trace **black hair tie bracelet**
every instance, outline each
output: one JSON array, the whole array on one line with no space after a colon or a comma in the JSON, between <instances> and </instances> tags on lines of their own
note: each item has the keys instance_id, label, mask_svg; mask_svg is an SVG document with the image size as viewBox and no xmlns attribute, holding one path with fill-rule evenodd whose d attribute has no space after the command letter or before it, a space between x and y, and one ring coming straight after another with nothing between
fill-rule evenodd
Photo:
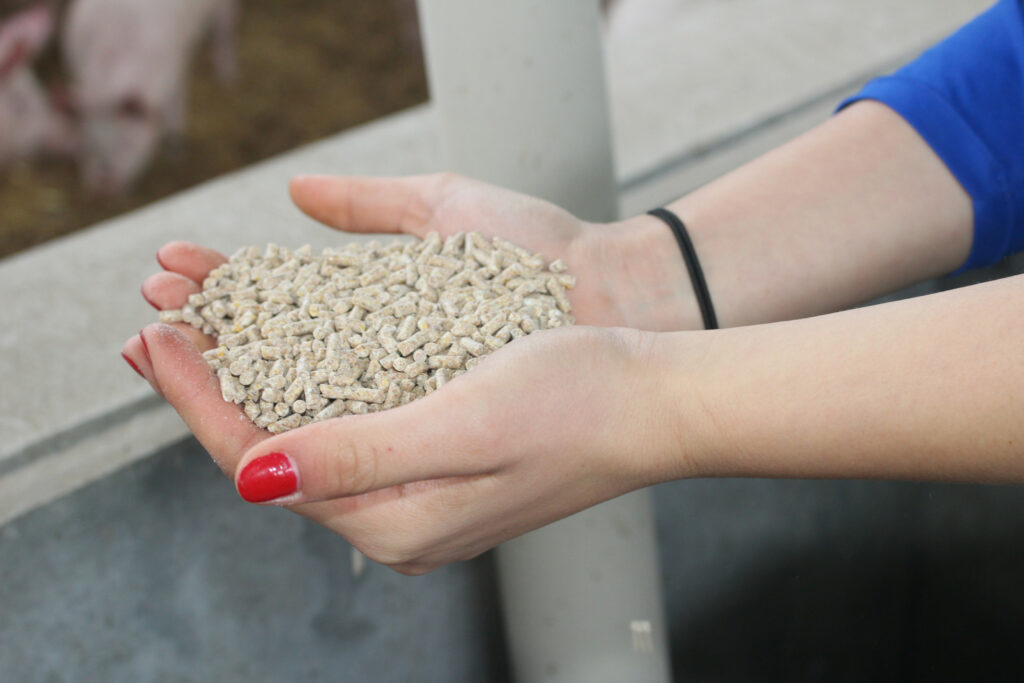
<instances>
[{"instance_id":1,"label":"black hair tie bracelet","mask_svg":"<svg viewBox=\"0 0 1024 683\"><path fill-rule=\"evenodd\" d=\"M717 321L706 282L691 240L683 222L676 214L664 208L656 208L647 213L656 217L668 224L676 238L683 255L701 312L705 328L709 330L718 328Z\"/></svg>"}]
</instances>

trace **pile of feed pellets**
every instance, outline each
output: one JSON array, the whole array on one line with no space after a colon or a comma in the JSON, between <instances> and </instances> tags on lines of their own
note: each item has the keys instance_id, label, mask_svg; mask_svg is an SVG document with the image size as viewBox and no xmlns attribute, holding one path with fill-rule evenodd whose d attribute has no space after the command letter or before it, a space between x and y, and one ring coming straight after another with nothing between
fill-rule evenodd
<instances>
[{"instance_id":1,"label":"pile of feed pellets","mask_svg":"<svg viewBox=\"0 0 1024 683\"><path fill-rule=\"evenodd\" d=\"M273 244L241 249L207 276L201 292L191 295L183 309L161 311L160 322L185 322L216 338L217 346L203 354L218 377L224 399L242 405L247 416L259 427L278 433L317 421L350 414L363 414L400 406L441 388L446 382L470 370L488 353L535 331L574 324L566 291L576 283L559 259L545 266L544 258L506 240L462 232L443 239L433 232L420 242L352 243L316 254L307 246L292 250Z\"/></svg>"}]
</instances>

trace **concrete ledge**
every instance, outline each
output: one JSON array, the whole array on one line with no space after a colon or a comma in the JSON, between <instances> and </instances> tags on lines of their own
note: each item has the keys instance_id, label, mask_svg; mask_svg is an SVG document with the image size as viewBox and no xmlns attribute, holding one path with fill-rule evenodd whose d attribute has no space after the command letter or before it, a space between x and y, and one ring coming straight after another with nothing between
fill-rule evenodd
<instances>
[{"instance_id":1,"label":"concrete ledge","mask_svg":"<svg viewBox=\"0 0 1024 683\"><path fill-rule=\"evenodd\" d=\"M288 178L300 172L418 173L429 170L433 152L429 111L420 108L222 178L133 213L0 262L0 288L6 295L10 325L0 336L0 371L7 388L0 400L0 523L186 435L185 426L118 357L121 344L155 315L137 293L143 279L158 268L153 255L162 244L173 239L193 240L230 252L242 244L273 242L322 246L337 240L337 235L299 214L290 203L285 189Z\"/></svg>"},{"instance_id":2,"label":"concrete ledge","mask_svg":"<svg viewBox=\"0 0 1024 683\"><path fill-rule=\"evenodd\" d=\"M908 60L989 6L989 0L900 0L863 0L854 4L831 0L620 0L620 14L611 26L607 52L607 67L620 177L628 183L654 169L690 155L743 131L753 130L802 104L890 69Z\"/></svg>"},{"instance_id":3,"label":"concrete ledge","mask_svg":"<svg viewBox=\"0 0 1024 683\"><path fill-rule=\"evenodd\" d=\"M284 190L288 178L303 171L389 175L438 171L433 112L425 106L392 116L216 180L133 213L0 262L0 289L5 295L8 323L0 334L0 372L7 390L0 397L0 524L186 435L184 425L124 364L117 354L123 341L156 316L137 293L140 282L157 268L152 255L166 240L189 239L230 252L240 245L272 241L320 246L337 241L338 236L298 214ZM609 37L608 62L623 212L629 215L669 200L797 134L826 117L840 96L871 75L892 69L987 5L976 0L908 1L894 5L878 0L851 6L841 2L735 0L729 3L694 2L651 29Z\"/></svg>"}]
</instances>

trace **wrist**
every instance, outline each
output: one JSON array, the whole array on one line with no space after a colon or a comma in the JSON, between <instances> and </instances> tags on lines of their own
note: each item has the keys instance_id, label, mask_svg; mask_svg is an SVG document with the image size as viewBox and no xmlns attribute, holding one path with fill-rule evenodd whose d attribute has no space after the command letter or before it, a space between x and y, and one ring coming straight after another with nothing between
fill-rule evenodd
<instances>
[{"instance_id":1,"label":"wrist","mask_svg":"<svg viewBox=\"0 0 1024 683\"><path fill-rule=\"evenodd\" d=\"M718 332L684 332L660 333L623 330L631 348L630 389L627 395L630 409L623 411L628 423L630 463L633 470L627 474L641 487L673 480L711 475L715 472L716 450L721 442L718 432L719 416L714 407L708 360L712 355Z\"/></svg>"},{"instance_id":2,"label":"wrist","mask_svg":"<svg viewBox=\"0 0 1024 683\"><path fill-rule=\"evenodd\" d=\"M617 324L637 329L659 331L694 329L703 329L703 324L700 312L679 247L669 227L659 219L645 214L628 219L606 224L587 224L573 248L579 255L576 261L601 264L603 296L613 310Z\"/></svg>"}]
</instances>

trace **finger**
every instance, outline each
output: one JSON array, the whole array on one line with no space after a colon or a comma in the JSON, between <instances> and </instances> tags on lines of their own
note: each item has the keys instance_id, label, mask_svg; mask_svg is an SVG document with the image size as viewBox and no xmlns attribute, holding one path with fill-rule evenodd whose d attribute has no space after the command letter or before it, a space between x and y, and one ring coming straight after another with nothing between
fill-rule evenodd
<instances>
[{"instance_id":1,"label":"finger","mask_svg":"<svg viewBox=\"0 0 1024 683\"><path fill-rule=\"evenodd\" d=\"M472 477L489 471L489 464L480 445L458 437L465 431L465 420L473 417L459 411L459 392L447 391L437 393L408 405L374 414L344 417L316 423L272 437L260 443L243 457L236 471L236 485L241 496L249 502L271 502L288 505L333 499L381 491L397 485L446 478ZM447 416L459 415L457 422Z\"/></svg>"},{"instance_id":2,"label":"finger","mask_svg":"<svg viewBox=\"0 0 1024 683\"><path fill-rule=\"evenodd\" d=\"M122 357L131 368L141 377L155 387L153 369L147 353L142 342L140 335L136 335L125 342L122 348Z\"/></svg>"},{"instance_id":3,"label":"finger","mask_svg":"<svg viewBox=\"0 0 1024 683\"><path fill-rule=\"evenodd\" d=\"M180 309L186 304L189 296L201 292L202 288L194 280L175 272L160 272L152 275L143 282L141 289L142 296L148 303L158 310Z\"/></svg>"},{"instance_id":4,"label":"finger","mask_svg":"<svg viewBox=\"0 0 1024 683\"><path fill-rule=\"evenodd\" d=\"M186 323L170 323L169 325L186 336L199 352L203 352L216 347L217 345L216 341L213 337L208 335Z\"/></svg>"},{"instance_id":5,"label":"finger","mask_svg":"<svg viewBox=\"0 0 1024 683\"><path fill-rule=\"evenodd\" d=\"M198 439L225 473L232 474L241 455L261 440L268 437L269 433L256 427L243 412L241 407L223 400L219 382L194 344L180 331L168 325L154 324L145 328L140 334L146 346L156 382L165 398L175 409Z\"/></svg>"},{"instance_id":6,"label":"finger","mask_svg":"<svg viewBox=\"0 0 1024 683\"><path fill-rule=\"evenodd\" d=\"M149 277L142 285L141 292L144 299L158 310L178 309L186 304L188 296L201 291L201 287L191 279L174 272L160 272ZM201 352L217 346L215 339L186 323L172 323L173 326L187 336Z\"/></svg>"},{"instance_id":7,"label":"finger","mask_svg":"<svg viewBox=\"0 0 1024 683\"><path fill-rule=\"evenodd\" d=\"M389 233L401 232L424 237L436 207L449 191L448 176L438 175L414 176L399 178L376 178L348 176L307 175L294 178L289 185L290 194L296 205L309 216L325 224L341 230L354 232Z\"/></svg>"},{"instance_id":8,"label":"finger","mask_svg":"<svg viewBox=\"0 0 1024 683\"><path fill-rule=\"evenodd\" d=\"M201 285L208 273L229 259L215 250L192 243L183 241L175 241L166 244L158 250L156 258L160 266L166 270L178 273Z\"/></svg>"}]
</instances>

